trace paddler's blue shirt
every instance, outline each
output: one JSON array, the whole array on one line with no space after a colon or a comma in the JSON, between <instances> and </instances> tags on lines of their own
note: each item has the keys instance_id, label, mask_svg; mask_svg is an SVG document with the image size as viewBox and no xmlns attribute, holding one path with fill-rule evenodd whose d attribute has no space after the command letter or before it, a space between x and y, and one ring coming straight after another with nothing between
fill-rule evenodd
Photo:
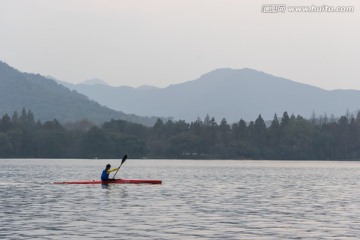
<instances>
[{"instance_id":1,"label":"paddler's blue shirt","mask_svg":"<svg viewBox=\"0 0 360 240\"><path fill-rule=\"evenodd\" d=\"M114 169L107 170L105 169L102 171L101 178L102 181L107 181L109 178L109 174L114 171L118 170L120 168L112 168Z\"/></svg>"}]
</instances>

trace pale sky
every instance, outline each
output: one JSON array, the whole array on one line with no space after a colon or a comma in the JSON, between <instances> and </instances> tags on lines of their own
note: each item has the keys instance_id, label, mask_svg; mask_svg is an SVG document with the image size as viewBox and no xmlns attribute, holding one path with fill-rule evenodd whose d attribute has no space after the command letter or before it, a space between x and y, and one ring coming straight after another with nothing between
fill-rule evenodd
<instances>
[{"instance_id":1,"label":"pale sky","mask_svg":"<svg viewBox=\"0 0 360 240\"><path fill-rule=\"evenodd\" d=\"M360 89L360 1L356 0L335 1L307 0L250 0L246 1L234 0L0 0L0 60L5 62L21 71L49 75L61 80L74 83L97 77L114 86L134 86L149 85L161 87L193 80L208 72L218 68L250 68L327 89ZM345 6L354 6L354 12L347 13L313 12L290 12L288 6L322 6L324 5L332 7ZM285 4L285 11L280 13L262 13L270 9L269 4Z\"/></svg>"}]
</instances>

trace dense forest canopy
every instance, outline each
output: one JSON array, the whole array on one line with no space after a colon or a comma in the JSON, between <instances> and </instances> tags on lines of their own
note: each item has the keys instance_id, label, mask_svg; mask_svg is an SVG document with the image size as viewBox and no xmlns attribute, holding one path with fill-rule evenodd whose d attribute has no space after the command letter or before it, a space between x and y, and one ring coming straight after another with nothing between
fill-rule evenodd
<instances>
[{"instance_id":1,"label":"dense forest canopy","mask_svg":"<svg viewBox=\"0 0 360 240\"><path fill-rule=\"evenodd\" d=\"M275 115L270 125L266 125L260 114L255 121L248 123L242 120L231 125L224 119L219 123L208 115L202 120L200 118L190 123L183 121L170 121L164 122L159 119L153 127L146 127L142 125L121 120L112 120L100 126L95 125L88 121L84 121L62 125L57 120L42 122L35 120L32 112L24 110L20 113L14 112L11 116L7 114L3 115L0 121L0 158L120 158L126 153L133 158L195 159L254 159L315 160L360 159L360 113L356 117L347 115L336 120L325 117L308 120L300 116L290 115L285 111L280 119Z\"/></svg>"}]
</instances>

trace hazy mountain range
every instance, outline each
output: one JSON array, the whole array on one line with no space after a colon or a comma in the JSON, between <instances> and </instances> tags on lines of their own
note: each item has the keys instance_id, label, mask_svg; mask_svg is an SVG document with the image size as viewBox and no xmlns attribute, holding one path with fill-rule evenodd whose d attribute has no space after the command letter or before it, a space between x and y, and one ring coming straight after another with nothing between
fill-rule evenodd
<instances>
[{"instance_id":1,"label":"hazy mountain range","mask_svg":"<svg viewBox=\"0 0 360 240\"><path fill-rule=\"evenodd\" d=\"M101 84L73 84L65 83L65 85L112 109L144 116L170 116L178 120L195 121L199 116L202 120L207 114L219 121L224 118L230 123L239 121L241 118L248 121L255 120L260 113L265 120L271 120L276 112L279 117L286 111L290 114L300 115L306 118L310 118L314 112L319 115L324 114L338 116L344 115L346 111L358 111L360 104L360 90L336 90L330 91L309 85L300 83L254 70L246 69L218 69L203 75L195 80L162 88L148 86L135 88L125 86L119 87L107 86L102 80Z\"/></svg>"},{"instance_id":2,"label":"hazy mountain range","mask_svg":"<svg viewBox=\"0 0 360 240\"><path fill-rule=\"evenodd\" d=\"M16 110L20 112L23 108L31 110L38 119L42 121L56 119L62 122L88 119L97 123L108 121L112 118L135 122L150 126L155 123L158 117L171 117L177 120L195 121L199 116L202 120L207 114L219 121L224 117L229 123L238 122L241 118L247 121L255 120L260 113L265 120L271 120L276 112L280 117L285 110L290 114L300 115L308 118L314 113L341 116L347 111L358 111L360 103L360 90L336 90L330 91L250 69L218 69L203 75L195 80L162 88L147 86L135 88L125 86L119 87L108 86L102 79L92 79L80 84L72 84L42 76L38 74L23 73L0 61L0 116L6 113L11 114ZM155 117L140 117L142 116L157 116Z\"/></svg>"},{"instance_id":3,"label":"hazy mountain range","mask_svg":"<svg viewBox=\"0 0 360 240\"><path fill-rule=\"evenodd\" d=\"M114 110L101 105L82 94L71 90L52 80L38 74L23 73L11 67L5 63L0 61L0 117L7 113L11 116L16 111L21 112L23 108L32 111L36 119L43 121L56 119L61 122L72 122L80 120L87 119L95 123L102 123L114 119L121 119L146 125L151 126L157 121L158 117L142 117L131 114L126 114L123 112Z\"/></svg>"}]
</instances>

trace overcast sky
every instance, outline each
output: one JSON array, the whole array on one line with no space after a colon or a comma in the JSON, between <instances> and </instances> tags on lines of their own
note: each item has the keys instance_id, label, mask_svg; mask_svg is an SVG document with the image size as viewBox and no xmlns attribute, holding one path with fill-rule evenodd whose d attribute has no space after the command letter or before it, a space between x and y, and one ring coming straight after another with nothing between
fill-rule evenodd
<instances>
[{"instance_id":1,"label":"overcast sky","mask_svg":"<svg viewBox=\"0 0 360 240\"><path fill-rule=\"evenodd\" d=\"M21 71L49 75L67 82L78 83L95 77L100 78L114 86L130 86L151 85L161 87L196 79L205 73L218 68L250 68L327 89L360 89L360 1L280 0L269 0L265 1L253 0L243 1L235 0L69 0L0 0L0 60L5 62ZM269 10L267 4L286 4L287 9L290 6L354 6L354 12L344 13L314 12L310 13L285 11L281 13L262 13Z\"/></svg>"}]
</instances>

